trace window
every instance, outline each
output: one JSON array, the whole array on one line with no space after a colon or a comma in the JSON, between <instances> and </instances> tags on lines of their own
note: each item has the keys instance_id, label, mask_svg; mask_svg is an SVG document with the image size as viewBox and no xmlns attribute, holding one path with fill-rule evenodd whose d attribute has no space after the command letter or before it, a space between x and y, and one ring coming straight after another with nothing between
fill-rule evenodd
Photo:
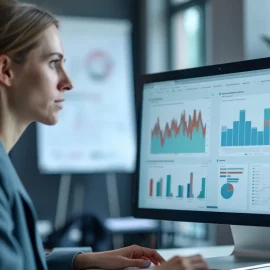
<instances>
[{"instance_id":1,"label":"window","mask_svg":"<svg viewBox=\"0 0 270 270\"><path fill-rule=\"evenodd\" d=\"M171 69L180 69L201 66L205 64L205 8L206 0L169 0L169 36L169 40L170 44L169 49L169 65Z\"/></svg>"}]
</instances>

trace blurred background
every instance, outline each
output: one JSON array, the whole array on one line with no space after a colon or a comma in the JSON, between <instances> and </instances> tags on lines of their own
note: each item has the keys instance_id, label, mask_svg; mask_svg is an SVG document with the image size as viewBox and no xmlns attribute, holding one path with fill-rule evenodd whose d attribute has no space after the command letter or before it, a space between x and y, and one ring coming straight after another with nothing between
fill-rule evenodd
<instances>
[{"instance_id":1,"label":"blurred background","mask_svg":"<svg viewBox=\"0 0 270 270\"><path fill-rule=\"evenodd\" d=\"M270 55L269 39L270 35L270 0L75 0L31 0L22 2L38 4L57 15L63 23L63 41L67 59L67 71L75 82L75 91L67 97L66 113L62 113L58 128L49 128L35 124L31 125L11 152L10 157L36 208L39 220L39 228L46 249L58 246L92 246L95 252L135 244L156 248L169 248L178 247L233 244L229 228L225 225L200 224L151 220L136 220L132 218L132 191L136 158L136 108L135 101L140 95L139 82L141 74L158 72L265 57ZM81 166L83 152L79 152L84 148L90 151L92 156ZM83 67L87 70L89 76L87 80L81 76ZM83 54L86 59L87 65L80 63ZM92 52L86 50L83 45L91 47ZM87 97L90 103L83 103ZM71 159L66 162L67 155ZM91 147L96 149L91 152Z\"/></svg>"}]
</instances>

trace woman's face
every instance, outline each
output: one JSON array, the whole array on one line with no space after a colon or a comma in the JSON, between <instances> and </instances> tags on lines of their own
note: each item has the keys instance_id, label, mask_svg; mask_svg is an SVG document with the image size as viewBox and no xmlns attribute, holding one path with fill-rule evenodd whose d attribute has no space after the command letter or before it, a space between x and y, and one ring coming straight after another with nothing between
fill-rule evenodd
<instances>
[{"instance_id":1,"label":"woman's face","mask_svg":"<svg viewBox=\"0 0 270 270\"><path fill-rule=\"evenodd\" d=\"M58 112L63 108L64 92L72 89L72 84L64 70L63 48L57 27L53 25L44 32L42 36L38 47L29 52L27 60L24 64L14 64L12 69L13 71L13 77L12 84L8 92L11 109L24 121L30 122L35 121L50 125L56 124L58 119Z\"/></svg>"}]
</instances>

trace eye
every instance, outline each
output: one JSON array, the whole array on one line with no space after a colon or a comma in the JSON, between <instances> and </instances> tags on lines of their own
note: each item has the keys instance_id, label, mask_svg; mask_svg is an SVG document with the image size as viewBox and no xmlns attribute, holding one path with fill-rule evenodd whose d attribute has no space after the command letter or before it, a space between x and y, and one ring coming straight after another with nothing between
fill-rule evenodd
<instances>
[{"instance_id":1,"label":"eye","mask_svg":"<svg viewBox=\"0 0 270 270\"><path fill-rule=\"evenodd\" d=\"M49 62L50 67L55 68L56 64L60 62L60 60L54 60Z\"/></svg>"}]
</instances>

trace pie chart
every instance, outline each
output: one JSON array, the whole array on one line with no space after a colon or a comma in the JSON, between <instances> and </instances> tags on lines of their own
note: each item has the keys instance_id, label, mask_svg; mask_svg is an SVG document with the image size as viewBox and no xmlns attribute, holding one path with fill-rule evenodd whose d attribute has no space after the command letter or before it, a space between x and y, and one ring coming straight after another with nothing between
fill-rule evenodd
<instances>
[{"instance_id":1,"label":"pie chart","mask_svg":"<svg viewBox=\"0 0 270 270\"><path fill-rule=\"evenodd\" d=\"M221 194L224 199L230 199L232 197L234 192L234 188L232 184L228 183L227 183L223 185L221 189Z\"/></svg>"}]
</instances>

